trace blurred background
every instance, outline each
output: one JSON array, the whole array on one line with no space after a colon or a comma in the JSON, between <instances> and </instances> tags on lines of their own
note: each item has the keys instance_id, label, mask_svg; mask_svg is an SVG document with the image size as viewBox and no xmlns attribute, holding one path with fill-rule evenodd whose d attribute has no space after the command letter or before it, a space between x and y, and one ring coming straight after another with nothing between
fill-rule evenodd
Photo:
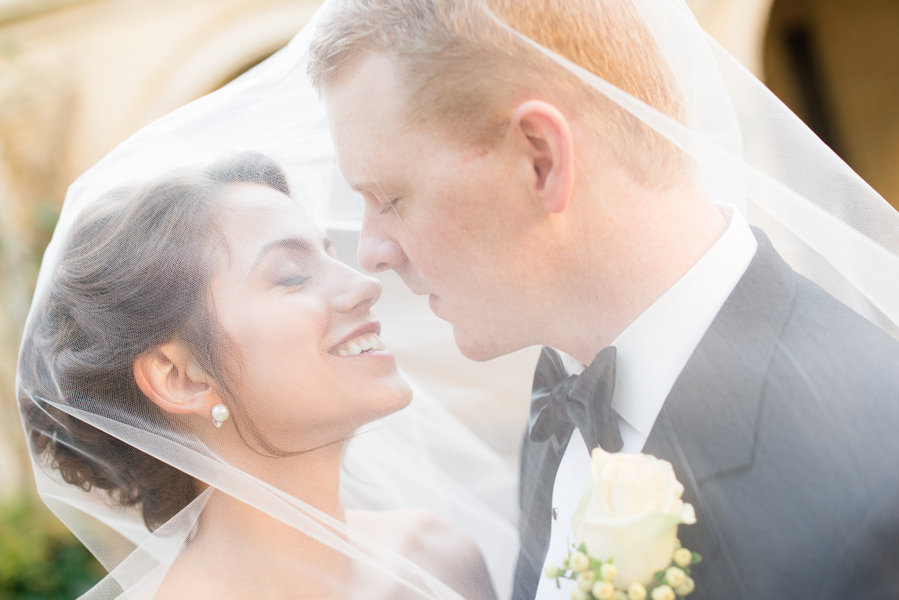
<instances>
[{"instance_id":1,"label":"blurred background","mask_svg":"<svg viewBox=\"0 0 899 600\"><path fill-rule=\"evenodd\" d=\"M102 570L37 499L15 403L14 382L17 348L40 260L69 183L115 146L146 123L221 86L282 47L316 10L318 0L0 0L0 599L75 598L102 575ZM892 63L899 54L899 1L883 0L687 0L705 28L798 114L813 130L894 206L899 206L899 128L899 72ZM504 456L513 451L506 437L488 441Z\"/></svg>"}]
</instances>

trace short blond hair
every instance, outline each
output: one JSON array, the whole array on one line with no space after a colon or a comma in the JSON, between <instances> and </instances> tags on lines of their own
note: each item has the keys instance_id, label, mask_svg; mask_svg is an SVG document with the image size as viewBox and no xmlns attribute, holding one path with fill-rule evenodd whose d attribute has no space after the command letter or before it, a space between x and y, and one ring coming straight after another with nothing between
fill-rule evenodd
<instances>
[{"instance_id":1,"label":"short blond hair","mask_svg":"<svg viewBox=\"0 0 899 600\"><path fill-rule=\"evenodd\" d=\"M689 163L684 154L654 131L522 39L526 37L587 70L678 121L685 121L683 100L670 69L629 0L336 0L320 21L311 45L307 72L314 86L320 90L337 77L354 58L366 52L385 52L394 57L401 77L410 90L409 117L448 124L474 143L491 143L503 129L510 109L527 98L540 97L560 106L570 117L582 118L608 141L613 152L636 180L646 184L659 184L684 173ZM502 21L521 36L498 24Z\"/></svg>"}]
</instances>

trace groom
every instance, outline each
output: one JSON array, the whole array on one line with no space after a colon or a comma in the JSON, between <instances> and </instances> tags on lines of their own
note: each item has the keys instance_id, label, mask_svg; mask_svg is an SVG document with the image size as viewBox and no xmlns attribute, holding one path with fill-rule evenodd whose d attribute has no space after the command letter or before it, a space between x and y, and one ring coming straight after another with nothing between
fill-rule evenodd
<instances>
[{"instance_id":1,"label":"groom","mask_svg":"<svg viewBox=\"0 0 899 600\"><path fill-rule=\"evenodd\" d=\"M343 176L366 199L359 260L370 271L394 269L414 292L428 295L433 312L453 325L456 343L467 357L483 361L533 344L547 345L535 380L540 387L552 365L564 376L612 357L615 387L602 435L577 423L557 423L548 435L539 435L535 406L522 454L522 546L516 570L514 599L562 596L541 574L545 563L558 562L570 536L569 520L587 475L588 446L654 454L671 462L698 514L698 524L680 529L682 543L705 556L694 572L697 598L899 598L899 479L894 472L899 446L899 344L790 269L759 230L751 230L737 211L709 200L700 189L688 157L507 32L469 0L341 1L321 22L312 46L309 73L324 98ZM684 109L672 75L625 0L488 0L491 10L515 29L675 119L684 120Z\"/></svg>"}]
</instances>

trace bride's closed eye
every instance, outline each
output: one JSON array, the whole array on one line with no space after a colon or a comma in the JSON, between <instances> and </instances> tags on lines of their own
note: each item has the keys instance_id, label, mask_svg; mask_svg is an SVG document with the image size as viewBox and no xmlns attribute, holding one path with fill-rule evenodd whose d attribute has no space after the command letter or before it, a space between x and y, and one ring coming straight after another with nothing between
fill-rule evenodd
<instances>
[{"instance_id":1,"label":"bride's closed eye","mask_svg":"<svg viewBox=\"0 0 899 600\"><path fill-rule=\"evenodd\" d=\"M267 244L260 253L255 264L263 269L262 273L271 285L293 288L302 286L311 278L316 260L314 246L309 241L299 238L290 238L280 240ZM323 251L330 256L334 254L333 244L327 239L323 239L322 244Z\"/></svg>"},{"instance_id":2,"label":"bride's closed eye","mask_svg":"<svg viewBox=\"0 0 899 600\"><path fill-rule=\"evenodd\" d=\"M301 286L309 280L309 276L293 276L284 278L278 280L277 284L281 286L290 287L296 287Z\"/></svg>"},{"instance_id":3,"label":"bride's closed eye","mask_svg":"<svg viewBox=\"0 0 899 600\"><path fill-rule=\"evenodd\" d=\"M265 276L271 285L280 287L295 288L303 286L315 275L316 269L315 260L307 254L290 251L286 251L274 257Z\"/></svg>"}]
</instances>

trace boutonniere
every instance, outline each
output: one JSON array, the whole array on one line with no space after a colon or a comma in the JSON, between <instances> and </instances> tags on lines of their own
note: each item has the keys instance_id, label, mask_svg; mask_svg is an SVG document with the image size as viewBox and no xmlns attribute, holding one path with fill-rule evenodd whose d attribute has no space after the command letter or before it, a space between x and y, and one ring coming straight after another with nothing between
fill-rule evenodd
<instances>
[{"instance_id":1,"label":"boutonniere","mask_svg":"<svg viewBox=\"0 0 899 600\"><path fill-rule=\"evenodd\" d=\"M560 566L547 566L545 575L556 580L557 587L561 587L561 580L573 580L577 586L572 593L573 600L672 600L689 595L696 587L690 569L701 560L699 555L681 546L677 536L677 528L682 523L689 525L697 522L693 506L681 499L684 490L669 462L644 454L608 453L597 447L591 454L591 476L571 521L575 539L571 552L562 559Z\"/></svg>"}]
</instances>

